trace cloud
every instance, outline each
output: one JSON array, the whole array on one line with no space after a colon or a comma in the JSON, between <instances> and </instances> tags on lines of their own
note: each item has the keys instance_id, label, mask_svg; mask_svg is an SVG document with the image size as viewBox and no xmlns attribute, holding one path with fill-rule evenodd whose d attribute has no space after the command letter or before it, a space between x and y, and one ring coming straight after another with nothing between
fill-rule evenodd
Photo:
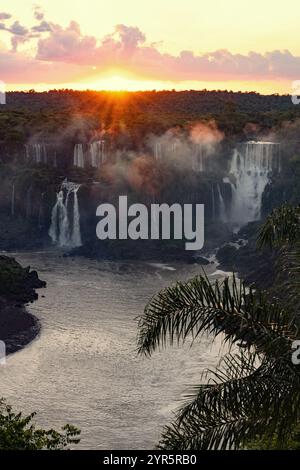
<instances>
[{"instance_id":1,"label":"cloud","mask_svg":"<svg viewBox=\"0 0 300 470\"><path fill-rule=\"evenodd\" d=\"M41 6L37 5L35 5L33 9L34 12L34 16L37 21L41 21L43 20L45 15L44 16L44 12Z\"/></svg>"},{"instance_id":2,"label":"cloud","mask_svg":"<svg viewBox=\"0 0 300 470\"><path fill-rule=\"evenodd\" d=\"M31 30L32 31L41 33L45 32L49 32L53 30L52 29L51 23L48 22L44 20L39 23L39 24L32 27Z\"/></svg>"},{"instance_id":3,"label":"cloud","mask_svg":"<svg viewBox=\"0 0 300 470\"><path fill-rule=\"evenodd\" d=\"M263 54L252 52L246 55L232 53L223 49L201 55L196 55L191 51L183 51L177 56L169 54L163 54L153 45L147 46L145 35L136 27L131 27L120 24L115 27L114 33L105 37L100 43L95 37L82 35L78 23L72 22L66 29L56 25L47 38L43 38L38 41L38 48L37 57L42 60L54 60L101 67L107 66L126 67L127 70L149 78L161 80L199 80L204 81L208 80L265 79L276 79L280 78L293 79L300 75L300 57L293 56L289 51L274 51Z\"/></svg>"},{"instance_id":4,"label":"cloud","mask_svg":"<svg viewBox=\"0 0 300 470\"><path fill-rule=\"evenodd\" d=\"M18 83L21 76L22 84L47 83L55 85L74 80L81 80L88 74L89 68L73 64L61 64L58 68L56 63L40 61L24 53L14 52L0 47L0 79L7 83Z\"/></svg>"},{"instance_id":5,"label":"cloud","mask_svg":"<svg viewBox=\"0 0 300 470\"><path fill-rule=\"evenodd\" d=\"M115 32L119 34L120 40L120 41L124 47L124 48L133 50L137 48L138 45L144 43L146 39L146 36L136 27L129 27L125 25L121 24L120 24L115 27Z\"/></svg>"},{"instance_id":6,"label":"cloud","mask_svg":"<svg viewBox=\"0 0 300 470\"><path fill-rule=\"evenodd\" d=\"M11 18L11 14L4 12L0 12L0 20L6 20Z\"/></svg>"},{"instance_id":7,"label":"cloud","mask_svg":"<svg viewBox=\"0 0 300 470\"><path fill-rule=\"evenodd\" d=\"M11 42L12 46L12 51L16 52L19 44L23 44L24 43L30 39L36 37L34 34L30 33L29 29L22 25L21 25L19 21L14 21L14 23L9 26L3 23L0 23L0 30L2 30L12 34Z\"/></svg>"},{"instance_id":8,"label":"cloud","mask_svg":"<svg viewBox=\"0 0 300 470\"><path fill-rule=\"evenodd\" d=\"M185 50L176 55L161 52L156 43L148 43L145 35L138 27L118 24L112 33L101 38L83 34L78 23L72 20L66 27L47 21L43 11L39 6L35 6L34 17L39 23L29 28L15 21L9 26L6 22L0 22L0 29L12 33L12 51L16 53L19 45L31 40L35 41L31 50L36 50L36 56L24 55L23 60L35 65L40 71L40 64L44 62L56 64L57 74L61 68L70 75L73 70L89 71L87 76L91 76L91 69L96 68L98 74L106 71L110 68L120 68L146 79L164 81L217 81L294 80L300 77L300 57L292 55L288 50L278 50L267 52L263 54L252 51L247 54L234 54L224 48L209 53L197 54L192 51ZM38 73L32 70L32 83L37 82ZM4 19L5 14L1 13L0 19ZM17 81L19 77L14 77L13 82ZM76 81L74 76L71 81Z\"/></svg>"},{"instance_id":9,"label":"cloud","mask_svg":"<svg viewBox=\"0 0 300 470\"><path fill-rule=\"evenodd\" d=\"M93 57L97 42L95 38L91 36L81 36L79 24L73 21L71 21L69 26L65 29L58 25L51 24L51 31L48 37L44 39L40 39L38 42L37 59L51 61L60 61L68 63L68 62L81 64L85 62L84 58L88 53L90 63L93 62L92 55Z\"/></svg>"}]
</instances>

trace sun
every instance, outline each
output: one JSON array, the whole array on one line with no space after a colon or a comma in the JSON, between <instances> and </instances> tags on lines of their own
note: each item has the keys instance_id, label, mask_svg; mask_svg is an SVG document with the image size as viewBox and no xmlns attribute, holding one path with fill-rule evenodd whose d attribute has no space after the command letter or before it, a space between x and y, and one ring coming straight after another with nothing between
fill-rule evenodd
<instances>
[{"instance_id":1,"label":"sun","mask_svg":"<svg viewBox=\"0 0 300 470\"><path fill-rule=\"evenodd\" d=\"M126 77L120 74L112 74L114 75L103 76L93 80L88 83L89 88L97 90L114 91L141 91L162 89L162 84L156 81L146 80L142 79L138 77Z\"/></svg>"},{"instance_id":2,"label":"sun","mask_svg":"<svg viewBox=\"0 0 300 470\"><path fill-rule=\"evenodd\" d=\"M139 81L137 80L132 80L124 77L120 75L114 75L109 77L101 79L97 84L97 88L100 88L104 90L111 91L136 91L138 84L139 86Z\"/></svg>"}]
</instances>

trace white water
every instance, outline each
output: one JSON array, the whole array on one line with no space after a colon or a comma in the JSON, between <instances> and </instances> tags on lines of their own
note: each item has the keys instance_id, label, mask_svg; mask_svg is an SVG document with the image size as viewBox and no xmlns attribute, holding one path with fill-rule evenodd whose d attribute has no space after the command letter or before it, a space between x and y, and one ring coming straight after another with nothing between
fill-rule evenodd
<instances>
[{"instance_id":1,"label":"white water","mask_svg":"<svg viewBox=\"0 0 300 470\"><path fill-rule=\"evenodd\" d=\"M231 163L230 172L235 182L231 182L232 194L232 200L230 214L230 222L234 224L241 225L248 223L250 221L259 220L261 215L262 195L270 179L271 172L280 171L280 161L279 144L268 142L247 142L235 150ZM226 178L226 182L230 181Z\"/></svg>"},{"instance_id":2,"label":"white water","mask_svg":"<svg viewBox=\"0 0 300 470\"><path fill-rule=\"evenodd\" d=\"M1 395L17 409L27 413L37 410L36 423L41 426L59 428L67 422L77 425L82 431L80 449L153 449L158 441L163 425L171 422L173 411L183 404L184 395L191 391L191 386L199 383L201 374L206 368L213 368L219 360L220 342L213 344L210 337L196 340L191 349L189 341L183 348L175 346L154 354L152 358L140 357L136 353L137 316L142 313L145 305L156 292L179 279L186 279L200 273L199 266L174 263L170 266L137 262L133 263L99 262L83 259L62 258L59 252L15 253L17 261L38 270L41 279L47 281L47 288L40 290L40 299L29 306L30 311L39 318L42 327L40 336L24 349L8 357L6 367L0 367ZM212 265L205 268L211 271L216 271Z\"/></svg>"},{"instance_id":3,"label":"white water","mask_svg":"<svg viewBox=\"0 0 300 470\"><path fill-rule=\"evenodd\" d=\"M199 172L205 172L209 171L209 161L206 149L206 146L202 144L196 144L195 143L194 148L192 155L192 167L194 171Z\"/></svg>"},{"instance_id":4,"label":"white water","mask_svg":"<svg viewBox=\"0 0 300 470\"><path fill-rule=\"evenodd\" d=\"M227 213L224 199L222 195L221 189L219 183L217 186L217 191L219 203L219 217L222 222L225 223L228 221L227 217Z\"/></svg>"},{"instance_id":5,"label":"white water","mask_svg":"<svg viewBox=\"0 0 300 470\"><path fill-rule=\"evenodd\" d=\"M60 191L57 194L57 200L52 210L51 219L51 224L48 233L54 243L61 247L74 248L82 245L80 225L80 215L78 199L78 192L80 185L75 183L69 182L66 180L62 183ZM70 211L69 207L71 194L73 194L73 216L71 221L70 219Z\"/></svg>"},{"instance_id":6,"label":"white water","mask_svg":"<svg viewBox=\"0 0 300 470\"><path fill-rule=\"evenodd\" d=\"M73 212L73 229L71 235L70 242L72 247L77 247L82 245L81 233L80 228L80 217L78 199L78 193L77 195L80 186L79 186L73 190L74 197Z\"/></svg>"},{"instance_id":7,"label":"white water","mask_svg":"<svg viewBox=\"0 0 300 470\"><path fill-rule=\"evenodd\" d=\"M42 163L47 164L48 162L48 155L47 148L46 144L42 143L37 143L33 144L27 144L25 145L26 155L27 160L31 161L35 163Z\"/></svg>"},{"instance_id":8,"label":"white water","mask_svg":"<svg viewBox=\"0 0 300 470\"><path fill-rule=\"evenodd\" d=\"M84 158L83 145L81 144L75 144L74 149L74 153L73 162L74 166L82 168L84 168Z\"/></svg>"},{"instance_id":9,"label":"white water","mask_svg":"<svg viewBox=\"0 0 300 470\"><path fill-rule=\"evenodd\" d=\"M155 143L155 148L154 155L156 160L158 160L158 161L162 159L162 144L158 142Z\"/></svg>"},{"instance_id":10,"label":"white water","mask_svg":"<svg viewBox=\"0 0 300 470\"><path fill-rule=\"evenodd\" d=\"M174 142L169 140L164 141L162 137L160 141L155 141L152 148L154 158L158 161L162 160L171 161L174 159L178 161L179 159L185 165L189 166L196 172L208 172L210 169L210 161L207 146L201 143L193 144L188 145L180 141L179 139Z\"/></svg>"},{"instance_id":11,"label":"white water","mask_svg":"<svg viewBox=\"0 0 300 470\"><path fill-rule=\"evenodd\" d=\"M105 152L104 154L105 149L104 144L105 146L105 142L103 140L101 141L96 141L89 144L90 162L91 166L95 168L98 168L104 163L105 159Z\"/></svg>"}]
</instances>

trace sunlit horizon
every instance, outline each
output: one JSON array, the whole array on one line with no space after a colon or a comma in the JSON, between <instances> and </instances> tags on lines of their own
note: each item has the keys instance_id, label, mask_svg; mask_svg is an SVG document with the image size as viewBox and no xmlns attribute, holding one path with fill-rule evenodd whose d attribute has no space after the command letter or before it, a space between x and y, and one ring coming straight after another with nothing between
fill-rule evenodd
<instances>
[{"instance_id":1,"label":"sunlit horizon","mask_svg":"<svg viewBox=\"0 0 300 470\"><path fill-rule=\"evenodd\" d=\"M247 93L258 93L264 95L270 95L274 94L287 95L291 94L291 84L280 84L275 91L271 83L263 83L255 84L251 82L200 82L196 81L175 83L173 82L163 82L146 80L132 79L127 78L121 75L112 75L114 76L104 78L97 81L86 81L79 83L41 84L10 84L6 86L6 92L21 91L26 92L32 90L39 92L45 92L53 90L57 90L70 89L79 91L114 92L127 92L168 91L187 91L191 90L196 91L229 91Z\"/></svg>"}]
</instances>

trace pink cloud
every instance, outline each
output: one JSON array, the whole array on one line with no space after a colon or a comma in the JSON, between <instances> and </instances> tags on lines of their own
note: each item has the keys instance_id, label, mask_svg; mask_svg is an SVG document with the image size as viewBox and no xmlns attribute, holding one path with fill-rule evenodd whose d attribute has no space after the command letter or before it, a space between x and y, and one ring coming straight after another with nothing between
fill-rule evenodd
<instances>
[{"instance_id":1,"label":"pink cloud","mask_svg":"<svg viewBox=\"0 0 300 470\"><path fill-rule=\"evenodd\" d=\"M92 36L83 36L77 23L72 22L68 27L64 29L57 25L46 38L41 38L38 42L38 50L37 57L42 60L53 60L101 67L108 66L126 67L130 71L152 78L162 80L215 80L254 79L276 79L280 78L293 79L300 75L300 57L295 57L288 50L268 52L263 54L252 52L246 55L234 54L226 50L219 50L201 55L196 55L191 51L183 51L177 56L169 54L163 54L153 45L147 46L145 35L136 27L130 27L123 25L117 25L113 34L104 38L100 43Z\"/></svg>"},{"instance_id":2,"label":"pink cloud","mask_svg":"<svg viewBox=\"0 0 300 470\"><path fill-rule=\"evenodd\" d=\"M17 70L21 61L31 77L31 83L40 82L40 76L44 74L45 69L51 70L49 77L45 77L45 81L52 80L52 73L56 73L57 83L77 80L79 76L90 75L92 66L97 68L97 73L102 72L111 67L124 68L128 71L149 79L173 81L199 81L254 80L294 80L300 77L300 57L294 56L287 50L276 50L262 54L252 51L245 55L241 54L234 54L227 50L223 49L204 54L198 55L191 51L183 51L178 55L174 55L160 52L155 43L148 44L145 35L139 28L120 24L116 26L113 33L100 39L95 37L82 34L78 23L73 21L65 28L57 24L50 23L44 17L44 13L39 9L35 9L35 17L40 23L28 29L15 20L10 27L5 23L0 24L0 30L9 31L12 35L12 49L15 54L9 55L8 61L10 76L6 70L7 66L0 58L0 77L7 76L11 82L17 82L21 76L24 81L23 74L14 76L14 63ZM18 45L30 39L36 42L36 57L17 53Z\"/></svg>"},{"instance_id":3,"label":"pink cloud","mask_svg":"<svg viewBox=\"0 0 300 470\"><path fill-rule=\"evenodd\" d=\"M61 63L57 68L57 63L41 61L27 55L18 52L14 52L3 49L0 48L0 79L7 83L13 83L18 84L21 79L22 84L43 83L47 83L55 85L61 83L75 81L82 79L87 76L87 74L90 68L74 64L67 64Z\"/></svg>"}]
</instances>

